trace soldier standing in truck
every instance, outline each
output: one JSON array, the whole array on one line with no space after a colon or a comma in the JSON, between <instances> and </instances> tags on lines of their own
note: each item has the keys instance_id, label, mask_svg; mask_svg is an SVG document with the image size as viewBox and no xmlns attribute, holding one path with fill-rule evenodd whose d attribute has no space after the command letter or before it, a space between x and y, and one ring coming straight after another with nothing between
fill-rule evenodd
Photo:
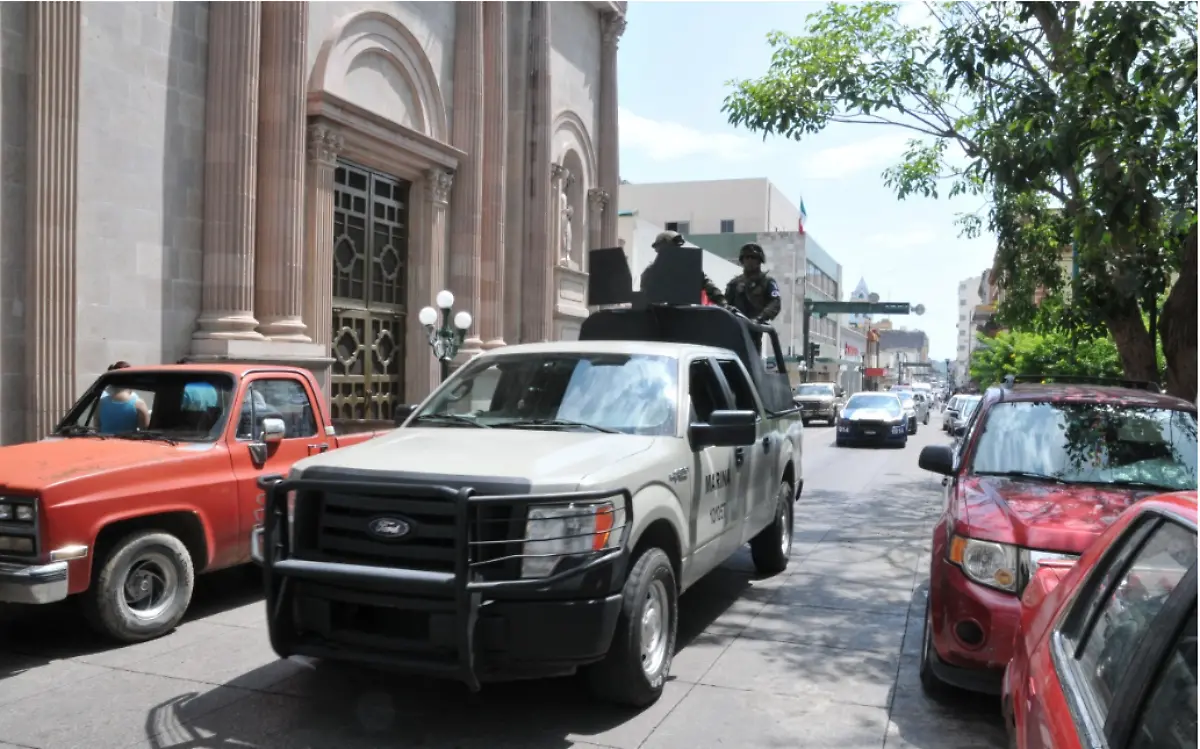
<instances>
[{"instance_id":1,"label":"soldier standing in truck","mask_svg":"<svg viewBox=\"0 0 1200 749\"><path fill-rule=\"evenodd\" d=\"M739 261L743 268L743 273L732 279L726 288L725 297L729 305L735 308L747 317L761 324L771 322L781 312L781 291L775 279L761 270L765 259L765 254L761 246L755 243L747 243L740 248ZM761 351L761 334L754 334L755 347Z\"/></svg>"}]
</instances>

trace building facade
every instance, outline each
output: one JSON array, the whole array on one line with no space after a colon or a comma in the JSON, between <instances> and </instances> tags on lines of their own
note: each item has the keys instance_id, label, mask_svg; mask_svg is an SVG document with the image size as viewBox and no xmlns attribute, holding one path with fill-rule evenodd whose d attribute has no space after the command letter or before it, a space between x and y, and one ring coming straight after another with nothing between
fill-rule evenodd
<instances>
[{"instance_id":1,"label":"building facade","mask_svg":"<svg viewBox=\"0 0 1200 749\"><path fill-rule=\"evenodd\" d=\"M928 362L929 342L926 334L919 330L900 330L892 329L879 331L879 366L887 370L884 377L884 384L905 383L912 382L914 377L919 380L927 379L932 370L912 368L904 365Z\"/></svg>"},{"instance_id":2,"label":"building facade","mask_svg":"<svg viewBox=\"0 0 1200 749\"><path fill-rule=\"evenodd\" d=\"M960 281L958 285L957 302L955 380L961 383L969 380L969 364L971 351L975 343L973 318L976 307L980 305L980 287L983 280L983 276L975 276Z\"/></svg>"},{"instance_id":3,"label":"building facade","mask_svg":"<svg viewBox=\"0 0 1200 749\"><path fill-rule=\"evenodd\" d=\"M630 269L635 289L640 287L640 275L653 261L656 253L652 246L655 239L663 230L661 221L644 217L632 211L621 211L618 220L618 243L624 250ZM742 272L740 266L705 249L702 253L702 268L704 273L722 289L736 276Z\"/></svg>"},{"instance_id":4,"label":"building facade","mask_svg":"<svg viewBox=\"0 0 1200 749\"><path fill-rule=\"evenodd\" d=\"M436 367L415 314L446 287L475 318L465 354L510 343L570 337L586 314L587 248L616 245L618 188L617 45L624 27L624 2L117 3L9 3L0 19L0 56L4 85L0 132L3 184L0 219L0 442L45 435L81 390L111 362L272 361L310 366L328 387L335 418L389 418L393 405L422 398L435 383Z\"/></svg>"},{"instance_id":5,"label":"building facade","mask_svg":"<svg viewBox=\"0 0 1200 749\"><path fill-rule=\"evenodd\" d=\"M778 188L765 178L660 183L620 184L620 210L635 211L644 216L661 219L665 228L678 231L690 239L692 235L733 234L780 232L795 232L799 229L800 211Z\"/></svg>"}]
</instances>

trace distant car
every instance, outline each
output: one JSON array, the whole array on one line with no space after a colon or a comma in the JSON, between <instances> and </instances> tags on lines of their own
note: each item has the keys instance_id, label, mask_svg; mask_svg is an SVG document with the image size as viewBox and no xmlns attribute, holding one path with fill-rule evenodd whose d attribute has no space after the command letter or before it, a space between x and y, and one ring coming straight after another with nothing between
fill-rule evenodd
<instances>
[{"instance_id":1,"label":"distant car","mask_svg":"<svg viewBox=\"0 0 1200 749\"><path fill-rule=\"evenodd\" d=\"M906 446L909 432L906 415L899 397L895 393L862 392L852 395L847 402L837 423L836 446L841 447L854 444L878 444Z\"/></svg>"},{"instance_id":2,"label":"distant car","mask_svg":"<svg viewBox=\"0 0 1200 749\"><path fill-rule=\"evenodd\" d=\"M958 412L959 405L965 396L959 394L955 394L950 397L943 409L943 415L942 430L948 433L950 432L951 423Z\"/></svg>"},{"instance_id":3,"label":"distant car","mask_svg":"<svg viewBox=\"0 0 1200 749\"><path fill-rule=\"evenodd\" d=\"M1082 749L1099 745L1135 749L1190 749L1197 746L1197 499L1195 491L1147 498L1126 511L1073 565L1053 561L1035 569L1021 601L1020 630L1004 677L1002 706L1012 745L1018 749Z\"/></svg>"},{"instance_id":4,"label":"distant car","mask_svg":"<svg viewBox=\"0 0 1200 749\"><path fill-rule=\"evenodd\" d=\"M955 688L999 694L1003 672L1010 659L1021 612L1020 598L1038 566L1054 558L1074 561L1130 504L1153 494L1197 489L1197 410L1195 404L1143 388L1071 384L1018 384L988 389L958 446L930 445L921 450L919 466L946 477L944 510L933 531L929 587L919 670L922 687L932 695Z\"/></svg>"},{"instance_id":5,"label":"distant car","mask_svg":"<svg viewBox=\"0 0 1200 749\"><path fill-rule=\"evenodd\" d=\"M844 405L844 390L833 383L822 382L820 383L805 383L798 386L793 395L793 401L800 407L803 422L806 427L812 420L823 420L832 425L836 423Z\"/></svg>"},{"instance_id":6,"label":"distant car","mask_svg":"<svg viewBox=\"0 0 1200 749\"><path fill-rule=\"evenodd\" d=\"M906 416L907 422L908 433L912 435L917 434L920 417L920 407L911 391L902 391L894 392L899 397Z\"/></svg>"},{"instance_id":7,"label":"distant car","mask_svg":"<svg viewBox=\"0 0 1200 749\"><path fill-rule=\"evenodd\" d=\"M930 413L933 407L933 403L932 396L926 392L918 391L914 391L913 398L918 408L918 415L922 425L929 425Z\"/></svg>"},{"instance_id":8,"label":"distant car","mask_svg":"<svg viewBox=\"0 0 1200 749\"><path fill-rule=\"evenodd\" d=\"M959 436L965 432L966 427L970 420L975 410L981 402L982 396L972 395L961 396L956 408L949 420L947 427L947 431L952 435Z\"/></svg>"}]
</instances>

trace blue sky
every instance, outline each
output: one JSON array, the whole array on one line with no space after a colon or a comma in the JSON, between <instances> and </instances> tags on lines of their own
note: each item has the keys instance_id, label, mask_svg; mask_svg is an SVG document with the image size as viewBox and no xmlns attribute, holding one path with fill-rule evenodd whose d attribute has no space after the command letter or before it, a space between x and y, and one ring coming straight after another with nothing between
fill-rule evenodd
<instances>
[{"instance_id":1,"label":"blue sky","mask_svg":"<svg viewBox=\"0 0 1200 749\"><path fill-rule=\"evenodd\" d=\"M923 303L927 310L923 317L910 316L895 323L927 331L933 359L955 357L958 282L991 266L995 242L989 234L974 240L959 239L955 214L980 207L978 197L954 201L913 198L900 202L882 182L881 171L898 161L910 136L891 127L835 125L800 143L772 137L767 140L729 125L720 111L729 79L756 78L767 71L771 54L764 38L769 31L801 32L806 15L822 6L817 2L629 2L627 14L628 27L620 42L621 178L634 182L768 177L797 205L803 196L810 234L842 265L846 295L861 278L885 300ZM918 21L924 7L914 3L903 15Z\"/></svg>"}]
</instances>

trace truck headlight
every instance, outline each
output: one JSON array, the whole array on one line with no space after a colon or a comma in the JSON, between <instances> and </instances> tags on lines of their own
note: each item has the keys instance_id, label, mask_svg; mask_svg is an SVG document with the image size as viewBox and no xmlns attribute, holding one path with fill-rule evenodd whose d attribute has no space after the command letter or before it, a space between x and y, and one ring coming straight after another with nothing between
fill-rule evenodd
<instances>
[{"instance_id":1,"label":"truck headlight","mask_svg":"<svg viewBox=\"0 0 1200 749\"><path fill-rule=\"evenodd\" d=\"M968 578L982 585L1009 592L1016 592L1018 581L1017 571L1018 559L1018 551L1015 546L989 541L985 541L957 536L953 536L951 541L949 559L961 568Z\"/></svg>"},{"instance_id":2,"label":"truck headlight","mask_svg":"<svg viewBox=\"0 0 1200 749\"><path fill-rule=\"evenodd\" d=\"M589 554L617 548L620 544L624 522L624 509L616 507L612 502L581 502L577 503L531 506L527 516L522 564L522 578L541 578L550 576L561 559L568 556Z\"/></svg>"}]
</instances>

